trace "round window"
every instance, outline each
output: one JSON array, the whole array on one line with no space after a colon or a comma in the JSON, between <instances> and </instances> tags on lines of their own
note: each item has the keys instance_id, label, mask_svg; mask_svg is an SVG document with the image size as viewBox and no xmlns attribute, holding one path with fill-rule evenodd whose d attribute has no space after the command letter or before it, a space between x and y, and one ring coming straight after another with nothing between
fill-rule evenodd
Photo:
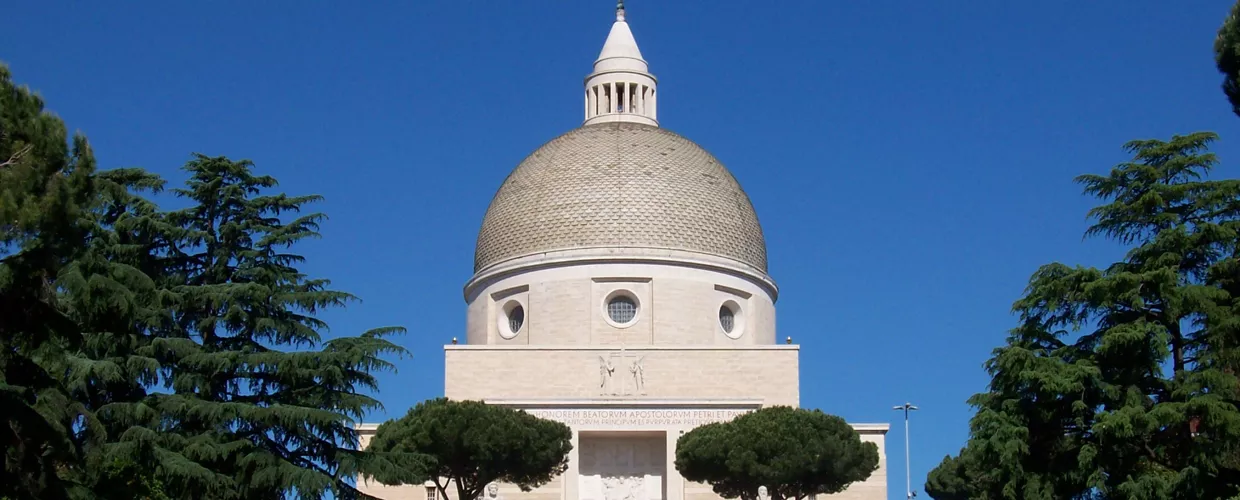
<instances>
[{"instance_id":1,"label":"round window","mask_svg":"<svg viewBox=\"0 0 1240 500\"><path fill-rule=\"evenodd\" d=\"M721 305L719 312L719 321L724 333L731 334L735 325L735 314L733 310L726 305Z\"/></svg>"},{"instance_id":2,"label":"round window","mask_svg":"<svg viewBox=\"0 0 1240 500\"><path fill-rule=\"evenodd\" d=\"M626 326L630 324L635 320L638 310L638 305L635 299L626 293L614 293L608 300L606 304L606 313L610 321L618 326Z\"/></svg>"},{"instance_id":3,"label":"round window","mask_svg":"<svg viewBox=\"0 0 1240 500\"><path fill-rule=\"evenodd\" d=\"M513 332L519 332L524 322L524 315L523 306L517 305L509 312L508 316L509 330Z\"/></svg>"},{"instance_id":4,"label":"round window","mask_svg":"<svg viewBox=\"0 0 1240 500\"><path fill-rule=\"evenodd\" d=\"M718 311L718 320L721 331L728 337L734 339L738 339L744 334L745 318L740 304L733 300L726 300L720 307Z\"/></svg>"},{"instance_id":5,"label":"round window","mask_svg":"<svg viewBox=\"0 0 1240 500\"><path fill-rule=\"evenodd\" d=\"M506 303L501 310L498 319L498 328L500 336L506 339L512 339L520 332L524 324L524 309L520 302L513 300Z\"/></svg>"}]
</instances>

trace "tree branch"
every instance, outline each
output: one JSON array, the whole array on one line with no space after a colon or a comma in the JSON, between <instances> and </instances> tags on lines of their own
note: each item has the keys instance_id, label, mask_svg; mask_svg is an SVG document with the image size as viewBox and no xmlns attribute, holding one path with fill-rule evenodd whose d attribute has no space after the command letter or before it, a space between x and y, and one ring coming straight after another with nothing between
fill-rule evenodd
<instances>
[{"instance_id":1,"label":"tree branch","mask_svg":"<svg viewBox=\"0 0 1240 500\"><path fill-rule=\"evenodd\" d=\"M32 149L32 145L28 144L12 154L8 160L0 164L0 168L7 167L15 164L24 156L29 153Z\"/></svg>"},{"instance_id":2,"label":"tree branch","mask_svg":"<svg viewBox=\"0 0 1240 500\"><path fill-rule=\"evenodd\" d=\"M443 500L447 500L449 498L448 494L446 490L447 486L451 485L451 479L443 480L437 473L432 476L435 486L439 492L439 498Z\"/></svg>"}]
</instances>

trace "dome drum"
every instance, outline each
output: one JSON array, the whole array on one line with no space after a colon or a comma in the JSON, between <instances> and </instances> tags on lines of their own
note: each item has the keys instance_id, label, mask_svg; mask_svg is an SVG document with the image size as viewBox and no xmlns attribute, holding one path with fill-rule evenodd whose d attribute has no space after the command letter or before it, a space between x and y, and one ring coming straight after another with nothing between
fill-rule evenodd
<instances>
[{"instance_id":1,"label":"dome drum","mask_svg":"<svg viewBox=\"0 0 1240 500\"><path fill-rule=\"evenodd\" d=\"M776 344L775 303L769 289L748 277L716 268L692 267L673 262L595 262L569 261L552 266L528 267L505 276L495 276L477 286L467 303L465 343L472 345L586 346L615 345L708 345L731 346L768 345Z\"/></svg>"}]
</instances>

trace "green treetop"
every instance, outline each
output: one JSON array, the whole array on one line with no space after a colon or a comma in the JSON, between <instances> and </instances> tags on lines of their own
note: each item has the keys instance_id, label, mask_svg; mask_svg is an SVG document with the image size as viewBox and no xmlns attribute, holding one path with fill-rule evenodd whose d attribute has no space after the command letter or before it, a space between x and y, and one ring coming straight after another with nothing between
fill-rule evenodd
<instances>
[{"instance_id":1,"label":"green treetop","mask_svg":"<svg viewBox=\"0 0 1240 500\"><path fill-rule=\"evenodd\" d=\"M171 394L152 396L155 406L172 418L153 439L226 480L211 494L223 498L318 498L330 491L339 499L358 496L351 479L366 465L368 455L357 451L358 439L354 426L369 411L380 407L379 401L359 391L377 389L374 371L392 368L382 356L405 351L384 338L403 329L384 328L324 341L319 334L327 326L314 315L324 308L342 306L355 298L348 294L330 289L328 280L309 278L296 268L304 259L288 249L305 238L316 237L322 213L301 214L302 207L320 198L266 193L277 184L274 178L253 174L251 162L196 155L185 167L191 178L174 193L194 203L189 208L165 214L170 230L158 236L170 243L159 265L160 283L175 301L170 323L155 331L154 353L164 368ZM188 469L180 472L169 471L168 481L187 480L196 473Z\"/></svg>"},{"instance_id":2,"label":"green treetop","mask_svg":"<svg viewBox=\"0 0 1240 500\"><path fill-rule=\"evenodd\" d=\"M1133 141L1125 146L1134 157L1105 174L1078 177L1086 192L1105 201L1088 213L1094 222L1087 234L1110 238L1130 247L1124 259L1103 269L1049 264L1035 272L1024 295L1014 306L1020 322L985 366L992 377L989 390L969 400L978 409L970 424L971 438L958 456L946 458L929 476L925 491L937 499L1187 498L1227 498L1240 494L1240 410L1240 380L1236 376L1240 342L1240 296L1236 287L1240 242L1240 181L1206 179L1217 159L1206 150L1215 134L1199 133L1169 139Z\"/></svg>"},{"instance_id":3,"label":"green treetop","mask_svg":"<svg viewBox=\"0 0 1240 500\"><path fill-rule=\"evenodd\" d=\"M568 426L555 421L539 418L522 411L475 401L455 401L439 398L419 403L402 418L386 422L380 426L368 448L396 467L372 475L383 484L419 484L429 479L435 483L443 496L449 484L455 484L457 499L477 499L489 484L496 482L514 484L525 492L547 483L566 470L572 434Z\"/></svg>"},{"instance_id":4,"label":"green treetop","mask_svg":"<svg viewBox=\"0 0 1240 500\"><path fill-rule=\"evenodd\" d=\"M198 499L358 497L353 477L371 467L383 470L389 463L359 450L354 424L379 403L366 393L375 389L374 372L392 367L383 357L405 352L385 337L401 329L390 327L324 341L320 335L327 327L314 316L324 308L343 305L354 298L298 271L303 259L289 248L304 238L315 237L321 214L299 215L301 207L318 199L271 193L276 180L253 173L251 163L196 155L185 167L191 179L175 193L191 203L188 209L166 212L142 195L162 189L164 181L139 169L98 170L84 137L69 139L62 122L44 111L39 97L11 83L7 69L0 67L0 415L5 452L0 478L0 498Z\"/></svg>"},{"instance_id":5,"label":"green treetop","mask_svg":"<svg viewBox=\"0 0 1240 500\"><path fill-rule=\"evenodd\" d=\"M43 102L28 90L13 85L6 68L0 66L0 153L5 159L0 162L0 346L0 414L7 423L5 466L0 479L0 498L146 498L116 484L154 483L147 472L121 464L134 464L114 456L119 450L116 440L134 426L126 417L150 411L141 404L147 385L157 380L158 364L137 352L150 341L136 327L164 313L153 301L155 288L148 276L123 262L126 250L113 228L153 214L153 206L131 193L160 187L160 180L134 169L99 172L84 137L76 136L69 148L64 123L43 110Z\"/></svg>"},{"instance_id":6,"label":"green treetop","mask_svg":"<svg viewBox=\"0 0 1240 500\"><path fill-rule=\"evenodd\" d=\"M67 364L68 350L82 344L82 331L58 298L56 279L70 261L85 252L91 229L84 219L94 203L94 158L85 137L75 136L70 147L64 122L44 110L43 101L27 89L13 84L7 67L0 65L0 421L0 441L4 446L4 466L0 473L0 498L66 498L75 488L91 448L103 437L94 413L72 398L57 370Z\"/></svg>"},{"instance_id":7,"label":"green treetop","mask_svg":"<svg viewBox=\"0 0 1240 500\"><path fill-rule=\"evenodd\" d=\"M879 457L875 443L863 442L857 432L841 418L820 411L785 407L769 407L739 416L732 421L713 423L698 427L680 437L677 444L675 467L685 479L710 484L716 494L726 498L757 499L759 487L766 487L771 498L777 500L802 500L811 495L839 493L853 483L866 480L877 468Z\"/></svg>"}]
</instances>

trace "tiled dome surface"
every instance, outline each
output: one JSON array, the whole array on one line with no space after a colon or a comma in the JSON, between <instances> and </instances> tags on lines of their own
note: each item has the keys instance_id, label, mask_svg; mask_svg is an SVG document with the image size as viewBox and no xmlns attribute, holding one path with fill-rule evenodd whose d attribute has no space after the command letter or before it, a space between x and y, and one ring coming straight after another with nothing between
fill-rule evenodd
<instances>
[{"instance_id":1,"label":"tiled dome surface","mask_svg":"<svg viewBox=\"0 0 1240 500\"><path fill-rule=\"evenodd\" d=\"M581 127L555 138L531 154L507 178L489 205L478 237L475 256L475 271L505 260L549 251L596 247L631 247L687 250L731 258L764 271L767 267L764 237L752 204L730 172L703 148L666 129L631 123L609 123Z\"/></svg>"}]
</instances>

